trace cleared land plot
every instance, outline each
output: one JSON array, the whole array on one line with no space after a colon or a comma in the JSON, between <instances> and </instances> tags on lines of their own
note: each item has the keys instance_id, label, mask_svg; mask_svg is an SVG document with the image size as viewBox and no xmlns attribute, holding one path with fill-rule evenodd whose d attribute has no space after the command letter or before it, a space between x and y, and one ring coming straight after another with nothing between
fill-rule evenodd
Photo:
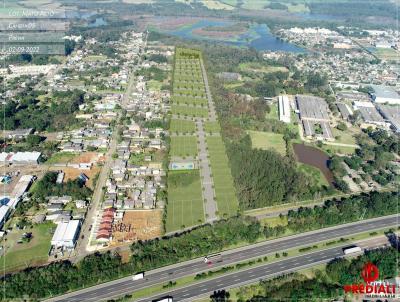
<instances>
[{"instance_id":1,"label":"cleared land plot","mask_svg":"<svg viewBox=\"0 0 400 302\"><path fill-rule=\"evenodd\" d=\"M172 105L171 108L172 114L179 115L189 116L205 118L208 116L208 110L204 108L195 107L187 106L182 106Z\"/></svg>"},{"instance_id":2,"label":"cleared land plot","mask_svg":"<svg viewBox=\"0 0 400 302\"><path fill-rule=\"evenodd\" d=\"M113 227L113 243L120 243L125 241L148 240L153 239L161 235L162 235L162 210L156 209L158 210L137 210L125 211L123 218L124 219L114 222Z\"/></svg>"},{"instance_id":3,"label":"cleared land plot","mask_svg":"<svg viewBox=\"0 0 400 302\"><path fill-rule=\"evenodd\" d=\"M391 61L400 61L400 52L395 50L396 49L390 49L378 48L375 53L380 59Z\"/></svg>"},{"instance_id":4,"label":"cleared land plot","mask_svg":"<svg viewBox=\"0 0 400 302\"><path fill-rule=\"evenodd\" d=\"M247 71L257 73L265 73L284 72L288 72L288 70L286 67L280 66L274 66L260 65L256 63L243 63L239 65L239 68L244 71Z\"/></svg>"},{"instance_id":5,"label":"cleared land plot","mask_svg":"<svg viewBox=\"0 0 400 302\"><path fill-rule=\"evenodd\" d=\"M48 164L54 164L59 163L59 164L63 163L67 163L77 156L77 154L76 153L64 152L59 152L54 154L45 162Z\"/></svg>"},{"instance_id":6,"label":"cleared land plot","mask_svg":"<svg viewBox=\"0 0 400 302\"><path fill-rule=\"evenodd\" d=\"M177 137L175 136L171 137L171 142L170 155L174 157L190 157L188 156L194 157L196 156L198 151L197 148L197 141L196 137L192 136L179 136Z\"/></svg>"},{"instance_id":7,"label":"cleared land plot","mask_svg":"<svg viewBox=\"0 0 400 302\"><path fill-rule=\"evenodd\" d=\"M219 216L224 217L228 217L236 214L238 209L238 203L235 192L228 159L224 145L221 137L207 137L207 144L208 148L213 179L217 205L218 207Z\"/></svg>"},{"instance_id":8,"label":"cleared land plot","mask_svg":"<svg viewBox=\"0 0 400 302\"><path fill-rule=\"evenodd\" d=\"M172 133L176 132L183 133L189 133L194 132L196 131L196 127L195 122L191 121L176 119L172 119L171 121L170 128L170 132Z\"/></svg>"},{"instance_id":9,"label":"cleared land plot","mask_svg":"<svg viewBox=\"0 0 400 302\"><path fill-rule=\"evenodd\" d=\"M286 147L285 142L283 139L283 135L269 132L253 131L248 131L249 136L250 135L252 143L253 148L256 148L264 150L268 150L272 149L281 154L284 155L286 154Z\"/></svg>"},{"instance_id":10,"label":"cleared land plot","mask_svg":"<svg viewBox=\"0 0 400 302\"><path fill-rule=\"evenodd\" d=\"M48 257L48 253L50 249L52 235L56 227L56 225L50 222L47 222L42 224L36 225L32 229L24 230L18 230L15 228L6 235L7 241L3 242L6 252L5 256L0 257L0 260L2 264L2 268L6 271L11 271L17 269L21 269L36 265L41 265L47 262ZM18 243L23 233L30 232L32 233L32 238L30 242L22 243Z\"/></svg>"},{"instance_id":11,"label":"cleared land plot","mask_svg":"<svg viewBox=\"0 0 400 302\"><path fill-rule=\"evenodd\" d=\"M221 129L219 123L217 122L205 122L204 125L204 130L208 133L219 133Z\"/></svg>"},{"instance_id":12,"label":"cleared land plot","mask_svg":"<svg viewBox=\"0 0 400 302\"><path fill-rule=\"evenodd\" d=\"M199 171L170 171L168 177L168 201L167 210L166 231L169 232L178 230L187 227L203 223L204 221L204 212L200 178Z\"/></svg>"},{"instance_id":13,"label":"cleared land plot","mask_svg":"<svg viewBox=\"0 0 400 302\"><path fill-rule=\"evenodd\" d=\"M64 183L69 180L74 180L82 173L83 173L90 178L89 179L87 183L87 186L92 189L94 189L95 185L96 176L100 171L100 167L96 166L89 170L82 170L77 168L67 167L60 167L54 166L49 168L50 171L61 171L65 172Z\"/></svg>"}]
</instances>

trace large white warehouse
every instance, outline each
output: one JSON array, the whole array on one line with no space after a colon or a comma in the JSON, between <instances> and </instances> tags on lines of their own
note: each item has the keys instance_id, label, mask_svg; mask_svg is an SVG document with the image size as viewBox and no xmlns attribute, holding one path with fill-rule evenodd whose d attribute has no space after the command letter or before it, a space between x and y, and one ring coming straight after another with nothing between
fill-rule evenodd
<instances>
[{"instance_id":1,"label":"large white warehouse","mask_svg":"<svg viewBox=\"0 0 400 302\"><path fill-rule=\"evenodd\" d=\"M51 241L51 245L55 246L57 248L67 248L71 249L74 248L77 239L78 239L80 228L80 221L78 220L69 220L71 221L67 221L59 223L53 236Z\"/></svg>"}]
</instances>

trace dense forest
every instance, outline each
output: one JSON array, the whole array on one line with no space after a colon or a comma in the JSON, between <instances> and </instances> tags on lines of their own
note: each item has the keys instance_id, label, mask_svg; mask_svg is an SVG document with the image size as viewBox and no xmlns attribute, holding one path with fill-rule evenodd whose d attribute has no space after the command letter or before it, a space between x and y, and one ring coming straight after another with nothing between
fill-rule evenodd
<instances>
[{"instance_id":1,"label":"dense forest","mask_svg":"<svg viewBox=\"0 0 400 302\"><path fill-rule=\"evenodd\" d=\"M32 128L38 131L55 131L64 130L77 123L74 114L79 108L79 105L83 103L84 96L84 92L78 90L62 92L54 92L51 98L47 98L41 102L38 97L44 93L29 88L15 97L19 99L19 102L11 101L4 105L0 106L6 117L0 121L1 127L7 130L14 130L18 128Z\"/></svg>"},{"instance_id":2,"label":"dense forest","mask_svg":"<svg viewBox=\"0 0 400 302\"><path fill-rule=\"evenodd\" d=\"M297 171L295 162L291 161L288 157L284 157L273 151L257 149L253 149L249 135L244 137L239 143L232 143L228 144L228 154L231 164L231 169L240 205L242 209L251 209L269 206L297 198L308 192L308 185L306 177Z\"/></svg>"},{"instance_id":3,"label":"dense forest","mask_svg":"<svg viewBox=\"0 0 400 302\"><path fill-rule=\"evenodd\" d=\"M60 184L56 183L58 172L47 172L34 186L32 190L33 192L33 198L43 201L46 197L51 196L62 196L66 195L71 196L75 200L86 200L90 197L92 192L82 181L78 179L74 180L68 180L67 182Z\"/></svg>"}]
</instances>

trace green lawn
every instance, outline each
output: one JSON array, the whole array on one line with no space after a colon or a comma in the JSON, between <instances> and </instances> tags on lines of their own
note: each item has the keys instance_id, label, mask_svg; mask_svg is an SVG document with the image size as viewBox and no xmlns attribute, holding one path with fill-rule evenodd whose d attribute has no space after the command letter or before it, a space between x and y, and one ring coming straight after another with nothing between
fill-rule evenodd
<instances>
[{"instance_id":1,"label":"green lawn","mask_svg":"<svg viewBox=\"0 0 400 302\"><path fill-rule=\"evenodd\" d=\"M239 66L240 69L244 71L257 73L261 73L261 77L262 75L262 73L272 73L280 71L281 72L288 72L288 70L286 67L282 66L277 66L261 65L257 63L254 63L250 62L248 63L241 63Z\"/></svg>"},{"instance_id":2,"label":"green lawn","mask_svg":"<svg viewBox=\"0 0 400 302\"><path fill-rule=\"evenodd\" d=\"M336 128L334 128L332 129L333 135L335 138L335 143L350 144L354 145L355 143L356 145L356 140L354 136L357 134L361 133L360 129L358 132L355 128L355 126L344 131L339 130Z\"/></svg>"},{"instance_id":3,"label":"green lawn","mask_svg":"<svg viewBox=\"0 0 400 302\"><path fill-rule=\"evenodd\" d=\"M169 232L199 224L204 222L204 212L200 178L199 171L170 171L168 175L168 201L167 210L166 231Z\"/></svg>"},{"instance_id":4,"label":"green lawn","mask_svg":"<svg viewBox=\"0 0 400 302\"><path fill-rule=\"evenodd\" d=\"M208 109L204 108L188 106L186 106L172 105L171 108L172 114L178 115L189 116L205 118L208 117Z\"/></svg>"},{"instance_id":5,"label":"green lawn","mask_svg":"<svg viewBox=\"0 0 400 302\"><path fill-rule=\"evenodd\" d=\"M6 252L5 257L0 257L0 262L4 270L8 271L25 268L29 266L44 264L48 258L48 253L50 249L52 234L57 226L50 222L45 223L34 226L33 229L17 230L15 227L7 236L7 241L2 244L5 246ZM17 244L17 242L25 232L32 232L33 237L30 242Z\"/></svg>"},{"instance_id":6,"label":"green lawn","mask_svg":"<svg viewBox=\"0 0 400 302\"><path fill-rule=\"evenodd\" d=\"M196 127L195 122L191 121L176 119L172 119L171 121L170 128L170 132L172 133L176 132L185 133L189 133L194 132L196 131Z\"/></svg>"},{"instance_id":7,"label":"green lawn","mask_svg":"<svg viewBox=\"0 0 400 302\"><path fill-rule=\"evenodd\" d=\"M170 155L172 156L181 157L188 157L190 156L195 157L197 154L197 138L194 136L180 136L176 137L172 136L171 139Z\"/></svg>"},{"instance_id":8,"label":"green lawn","mask_svg":"<svg viewBox=\"0 0 400 302\"><path fill-rule=\"evenodd\" d=\"M278 134L269 132L253 131L248 131L249 136L250 135L252 143L253 148L257 148L265 150L272 149L281 154L284 155L286 154L286 145L282 134Z\"/></svg>"},{"instance_id":9,"label":"green lawn","mask_svg":"<svg viewBox=\"0 0 400 302\"><path fill-rule=\"evenodd\" d=\"M238 201L236 195L228 159L223 141L222 141L221 137L207 137L207 143L212 174L217 205L218 207L218 213L220 217L228 217L236 214L238 209Z\"/></svg>"},{"instance_id":10,"label":"green lawn","mask_svg":"<svg viewBox=\"0 0 400 302\"><path fill-rule=\"evenodd\" d=\"M195 105L203 105L205 108L208 104L208 100L205 98L197 98L178 96L172 96L171 100L173 104L174 103L178 104Z\"/></svg>"},{"instance_id":11,"label":"green lawn","mask_svg":"<svg viewBox=\"0 0 400 302\"><path fill-rule=\"evenodd\" d=\"M354 154L356 149L355 147L340 146L336 146L332 145L323 144L322 149L329 154L337 154L335 153L350 155Z\"/></svg>"},{"instance_id":12,"label":"green lawn","mask_svg":"<svg viewBox=\"0 0 400 302\"><path fill-rule=\"evenodd\" d=\"M219 123L217 122L205 122L204 125L204 130L208 133L219 133L221 129Z\"/></svg>"},{"instance_id":13,"label":"green lawn","mask_svg":"<svg viewBox=\"0 0 400 302\"><path fill-rule=\"evenodd\" d=\"M160 91L163 84L162 82L154 80L151 80L147 82L148 88L151 91Z\"/></svg>"},{"instance_id":14,"label":"green lawn","mask_svg":"<svg viewBox=\"0 0 400 302\"><path fill-rule=\"evenodd\" d=\"M381 59L391 61L399 61L400 56L400 52L395 50L396 49L389 48L391 49L378 48L375 52L376 56L380 58Z\"/></svg>"},{"instance_id":15,"label":"green lawn","mask_svg":"<svg viewBox=\"0 0 400 302\"><path fill-rule=\"evenodd\" d=\"M271 119L278 120L279 118L279 114L278 105L279 104L275 103L271 105L269 105L270 109L270 112L266 112L266 119Z\"/></svg>"},{"instance_id":16,"label":"green lawn","mask_svg":"<svg viewBox=\"0 0 400 302\"><path fill-rule=\"evenodd\" d=\"M329 184L322 172L317 168L306 164L300 163L298 163L298 170L304 173L307 177L307 178L312 179L314 184L318 186L322 186L324 185L328 187L329 187Z\"/></svg>"},{"instance_id":17,"label":"green lawn","mask_svg":"<svg viewBox=\"0 0 400 302\"><path fill-rule=\"evenodd\" d=\"M54 154L45 162L48 164L63 163L67 163L73 159L78 154L67 152L59 152Z\"/></svg>"}]
</instances>

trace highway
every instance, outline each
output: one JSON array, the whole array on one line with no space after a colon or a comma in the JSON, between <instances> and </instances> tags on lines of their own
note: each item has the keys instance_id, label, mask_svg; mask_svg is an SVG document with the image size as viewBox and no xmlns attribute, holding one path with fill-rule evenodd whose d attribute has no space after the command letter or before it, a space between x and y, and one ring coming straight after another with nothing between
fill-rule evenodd
<instances>
[{"instance_id":1,"label":"highway","mask_svg":"<svg viewBox=\"0 0 400 302\"><path fill-rule=\"evenodd\" d=\"M269 264L267 264L241 271L235 272L212 279L205 279L197 283L180 288L171 290L165 293L154 296L136 300L134 301L143 302L149 302L167 296L173 296L174 302L179 301L190 301L194 298L198 298L211 295L214 291L236 287L257 282L261 279L266 279L314 266L318 264L327 263L331 260L338 257L342 257L343 253L342 249L345 245L342 246L294 257L285 259Z\"/></svg>"},{"instance_id":2,"label":"highway","mask_svg":"<svg viewBox=\"0 0 400 302\"><path fill-rule=\"evenodd\" d=\"M399 225L399 215L388 216L329 228L268 241L232 250L227 251L223 253L223 261L210 266L204 263L201 258L172 265L146 272L145 280L132 281L132 277L127 277L56 297L47 301L61 301L65 302L80 301L101 301L131 293L137 290L157 284L163 283L189 275L194 275L200 272L259 257L264 255L310 245L323 241L375 230ZM337 248L333 250L337 253Z\"/></svg>"}]
</instances>

